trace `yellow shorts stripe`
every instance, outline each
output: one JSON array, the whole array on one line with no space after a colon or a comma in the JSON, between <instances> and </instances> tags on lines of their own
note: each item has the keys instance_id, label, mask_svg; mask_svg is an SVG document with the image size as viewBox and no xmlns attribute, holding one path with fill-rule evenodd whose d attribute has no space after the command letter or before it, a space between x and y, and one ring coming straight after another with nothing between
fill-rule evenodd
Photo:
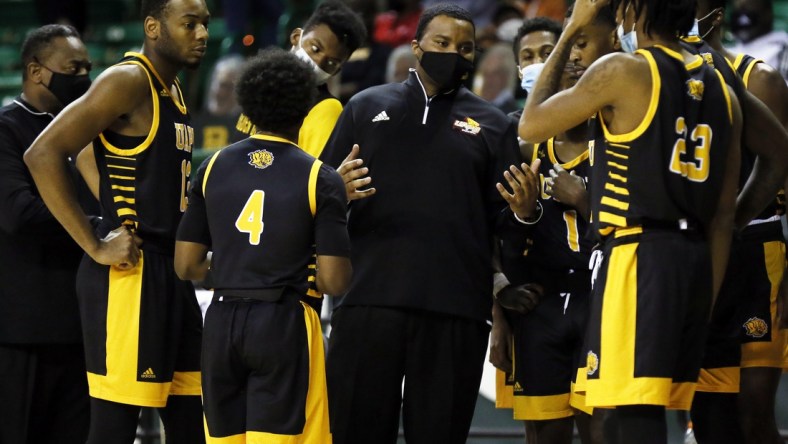
<instances>
[{"instance_id":1,"label":"yellow shorts stripe","mask_svg":"<svg viewBox=\"0 0 788 444\"><path fill-rule=\"evenodd\" d=\"M507 377L506 373L500 370L496 369L496 393L495 408L510 409L514 407L513 396L513 385L507 385Z\"/></svg>"},{"instance_id":2,"label":"yellow shorts stripe","mask_svg":"<svg viewBox=\"0 0 788 444\"><path fill-rule=\"evenodd\" d=\"M740 367L722 367L724 368L701 369L696 390L701 392L716 393L738 393L740 385Z\"/></svg>"},{"instance_id":3,"label":"yellow shorts stripe","mask_svg":"<svg viewBox=\"0 0 788 444\"><path fill-rule=\"evenodd\" d=\"M542 396L514 396L514 419L521 420L548 420L559 419L574 416L574 412L570 404L570 393Z\"/></svg>"}]
</instances>

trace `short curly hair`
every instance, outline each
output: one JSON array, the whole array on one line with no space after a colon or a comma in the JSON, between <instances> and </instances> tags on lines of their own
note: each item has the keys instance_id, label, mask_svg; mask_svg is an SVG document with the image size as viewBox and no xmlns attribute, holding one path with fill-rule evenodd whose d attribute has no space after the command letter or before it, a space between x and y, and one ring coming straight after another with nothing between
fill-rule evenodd
<instances>
[{"instance_id":1,"label":"short curly hair","mask_svg":"<svg viewBox=\"0 0 788 444\"><path fill-rule=\"evenodd\" d=\"M306 22L303 27L303 32L306 33L321 24L325 24L331 30L346 49L349 55L367 42L367 31L362 18L347 5L337 0L327 0L320 4Z\"/></svg>"},{"instance_id":2,"label":"short curly hair","mask_svg":"<svg viewBox=\"0 0 788 444\"><path fill-rule=\"evenodd\" d=\"M298 128L314 103L317 88L313 69L291 52L278 48L272 47L262 51L256 56L247 61L235 89L238 102L242 108L243 112L260 131L277 133Z\"/></svg>"}]
</instances>

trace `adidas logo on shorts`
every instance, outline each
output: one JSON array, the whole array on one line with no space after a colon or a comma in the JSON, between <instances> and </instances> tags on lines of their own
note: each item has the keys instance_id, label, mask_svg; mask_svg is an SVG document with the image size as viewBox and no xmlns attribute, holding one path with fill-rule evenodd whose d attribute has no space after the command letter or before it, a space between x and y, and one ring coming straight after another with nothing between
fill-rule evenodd
<instances>
[{"instance_id":1,"label":"adidas logo on shorts","mask_svg":"<svg viewBox=\"0 0 788 444\"><path fill-rule=\"evenodd\" d=\"M156 377L155 373L153 372L152 368L149 368L143 372L140 376L140 378L145 379L155 379Z\"/></svg>"}]
</instances>

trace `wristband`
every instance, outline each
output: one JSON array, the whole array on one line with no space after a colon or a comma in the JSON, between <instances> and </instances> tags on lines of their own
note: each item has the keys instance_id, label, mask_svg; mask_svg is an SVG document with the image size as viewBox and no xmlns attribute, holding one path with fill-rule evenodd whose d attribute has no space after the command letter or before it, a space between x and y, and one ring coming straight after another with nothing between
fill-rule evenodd
<instances>
[{"instance_id":1,"label":"wristband","mask_svg":"<svg viewBox=\"0 0 788 444\"><path fill-rule=\"evenodd\" d=\"M543 214L543 208L541 203L538 200L536 203L536 216L531 218L526 219L522 219L517 216L516 212L512 211L513 217L514 215L515 220L521 224L528 225L533 225L537 223L541 218Z\"/></svg>"},{"instance_id":2,"label":"wristband","mask_svg":"<svg viewBox=\"0 0 788 444\"><path fill-rule=\"evenodd\" d=\"M500 291L507 286L511 284L510 283L504 274L500 272L494 273L493 291L493 295L497 300L497 296Z\"/></svg>"}]
</instances>

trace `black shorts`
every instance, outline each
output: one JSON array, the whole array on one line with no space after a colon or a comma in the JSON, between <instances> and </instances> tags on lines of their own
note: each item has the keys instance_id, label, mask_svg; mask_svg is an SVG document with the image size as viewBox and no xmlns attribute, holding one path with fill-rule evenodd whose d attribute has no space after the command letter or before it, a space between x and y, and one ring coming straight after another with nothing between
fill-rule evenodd
<instances>
[{"instance_id":1,"label":"black shorts","mask_svg":"<svg viewBox=\"0 0 788 444\"><path fill-rule=\"evenodd\" d=\"M704 392L735 393L739 392L740 367L784 367L783 353L788 342L788 332L773 328L777 323L776 299L785 264L785 245L783 241L781 224L777 221L751 226L744 231L741 239L734 240L725 278L713 310L705 352L697 389Z\"/></svg>"},{"instance_id":2,"label":"black shorts","mask_svg":"<svg viewBox=\"0 0 788 444\"><path fill-rule=\"evenodd\" d=\"M578 372L577 390L586 392L586 404L595 407L612 407L622 405L660 405L676 409L689 410L700 368L712 291L711 263L708 244L698 233L661 230L644 230L639 227L617 229L604 244L604 257L592 292L591 309L586 340L586 367Z\"/></svg>"},{"instance_id":3,"label":"black shorts","mask_svg":"<svg viewBox=\"0 0 788 444\"><path fill-rule=\"evenodd\" d=\"M179 280L174 271L173 257L143 250L137 267L126 271L96 263L86 255L83 259L77 277L77 285L84 340L89 388L91 397L126 404L151 407L165 407L169 395L200 395L200 347L202 332L202 317L191 283Z\"/></svg>"},{"instance_id":4,"label":"black shorts","mask_svg":"<svg viewBox=\"0 0 788 444\"><path fill-rule=\"evenodd\" d=\"M322 332L319 317L316 312L296 295L290 294L275 302L268 302L220 296L218 291L206 314L205 325L205 338L202 351L203 373L203 397L208 443L260 442L320 444L332 442L329 427Z\"/></svg>"},{"instance_id":5,"label":"black shorts","mask_svg":"<svg viewBox=\"0 0 788 444\"><path fill-rule=\"evenodd\" d=\"M512 315L514 343L514 369L513 400L514 418L521 420L550 420L574 416L573 406L585 410L584 402L577 394L573 394L572 387L579 364L583 346L583 339L587 325L590 293L546 293L533 311L525 315Z\"/></svg>"}]
</instances>

